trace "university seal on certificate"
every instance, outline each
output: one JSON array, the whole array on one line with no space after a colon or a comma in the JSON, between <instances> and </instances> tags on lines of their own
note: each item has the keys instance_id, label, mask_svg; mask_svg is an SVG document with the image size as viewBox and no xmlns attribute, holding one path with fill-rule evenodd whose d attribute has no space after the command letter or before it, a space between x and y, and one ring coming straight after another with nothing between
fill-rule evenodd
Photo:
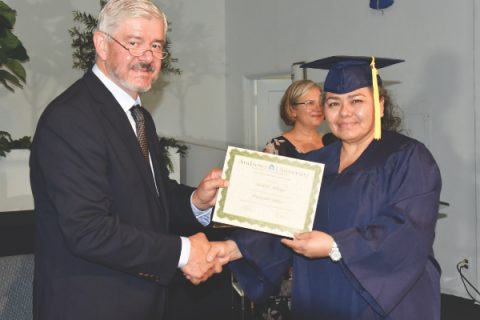
<instances>
[{"instance_id":1,"label":"university seal on certificate","mask_svg":"<svg viewBox=\"0 0 480 320\"><path fill-rule=\"evenodd\" d=\"M315 214L324 168L323 164L306 161L244 149L233 147L229 147L226 155L222 177L229 180L229 187L220 189L213 216L213 221L226 224L270 233L290 237L297 232L311 231Z\"/></svg>"}]
</instances>

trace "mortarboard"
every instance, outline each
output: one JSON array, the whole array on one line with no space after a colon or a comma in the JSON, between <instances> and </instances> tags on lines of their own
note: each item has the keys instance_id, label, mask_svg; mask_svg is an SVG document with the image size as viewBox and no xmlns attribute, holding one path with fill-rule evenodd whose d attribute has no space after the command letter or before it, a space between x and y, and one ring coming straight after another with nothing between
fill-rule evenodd
<instances>
[{"instance_id":1,"label":"mortarboard","mask_svg":"<svg viewBox=\"0 0 480 320\"><path fill-rule=\"evenodd\" d=\"M381 68L405 61L400 59L380 58L360 56L332 56L326 58L313 61L302 65L303 68L312 68L329 70L324 83L324 91L338 94L342 94L350 92L360 88L372 86L374 91L375 113L375 139L380 139L381 134L380 119L378 85L381 84L381 79L378 75L377 68Z\"/></svg>"},{"instance_id":2,"label":"mortarboard","mask_svg":"<svg viewBox=\"0 0 480 320\"><path fill-rule=\"evenodd\" d=\"M372 76L372 69L371 67L372 57L360 56L332 56L326 58L317 60L303 64L301 68L309 68L329 70L324 85L324 90L330 92L340 94L347 93L360 88L371 86L373 85ZM398 63L402 62L405 60L375 57L375 67L378 69L383 68ZM378 77L379 84L381 84L381 79Z\"/></svg>"}]
</instances>

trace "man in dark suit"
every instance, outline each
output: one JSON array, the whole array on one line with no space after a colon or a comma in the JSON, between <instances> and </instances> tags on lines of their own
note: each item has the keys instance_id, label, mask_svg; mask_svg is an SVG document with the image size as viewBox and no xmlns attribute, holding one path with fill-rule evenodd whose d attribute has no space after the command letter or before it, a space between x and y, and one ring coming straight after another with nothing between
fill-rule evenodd
<instances>
[{"instance_id":1,"label":"man in dark suit","mask_svg":"<svg viewBox=\"0 0 480 320\"><path fill-rule=\"evenodd\" d=\"M221 266L206 262L205 256L210 246L203 232L189 237L179 237L169 232L172 225L208 224L218 188L226 186L226 182L220 178L220 170L212 170L196 189L178 184L168 178L168 173L161 159L154 123L149 113L141 107L130 110L133 105L142 105L138 93L148 91L160 72L167 25L164 14L150 0L110 0L100 14L97 30L94 34L94 42L97 54L96 65L79 80L49 104L41 117L35 134L30 161L31 171L31 184L35 202L36 228L35 243L34 318L38 320L133 320L162 319L167 287L179 268L195 285L205 280L212 274L221 270Z\"/></svg>"}]
</instances>

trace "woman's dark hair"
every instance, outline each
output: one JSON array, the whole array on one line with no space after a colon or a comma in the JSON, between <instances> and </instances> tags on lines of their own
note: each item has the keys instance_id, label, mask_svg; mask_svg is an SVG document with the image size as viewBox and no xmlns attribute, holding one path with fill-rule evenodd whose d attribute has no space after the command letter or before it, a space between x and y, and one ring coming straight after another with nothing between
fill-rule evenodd
<instances>
[{"instance_id":1,"label":"woman's dark hair","mask_svg":"<svg viewBox=\"0 0 480 320\"><path fill-rule=\"evenodd\" d=\"M381 120L382 129L385 130L398 132L402 131L402 119L399 113L399 109L397 105L393 103L389 93L384 87L379 86L379 93L380 97L384 99L384 114Z\"/></svg>"}]
</instances>

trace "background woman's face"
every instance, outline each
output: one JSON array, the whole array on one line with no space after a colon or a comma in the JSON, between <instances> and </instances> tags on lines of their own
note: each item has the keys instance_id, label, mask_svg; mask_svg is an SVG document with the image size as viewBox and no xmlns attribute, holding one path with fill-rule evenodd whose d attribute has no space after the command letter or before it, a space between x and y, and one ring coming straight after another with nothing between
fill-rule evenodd
<instances>
[{"instance_id":1,"label":"background woman's face","mask_svg":"<svg viewBox=\"0 0 480 320\"><path fill-rule=\"evenodd\" d=\"M305 126L311 126L316 127L320 126L323 121L324 117L323 108L321 105L321 91L317 88L313 88L307 92L299 99L298 99L297 103L302 103L292 107L292 115L295 120L296 125L301 124Z\"/></svg>"}]
</instances>

